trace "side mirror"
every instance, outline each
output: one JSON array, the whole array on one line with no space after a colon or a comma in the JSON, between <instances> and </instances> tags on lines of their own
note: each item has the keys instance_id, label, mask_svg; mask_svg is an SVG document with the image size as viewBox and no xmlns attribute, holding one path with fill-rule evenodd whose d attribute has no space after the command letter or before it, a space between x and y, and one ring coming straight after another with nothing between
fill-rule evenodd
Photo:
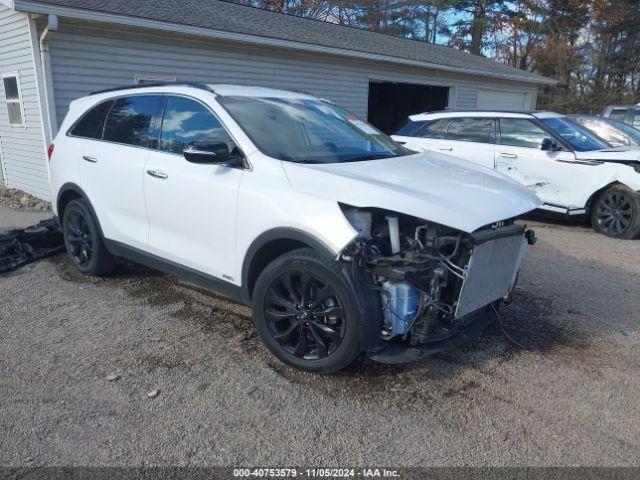
<instances>
[{"instance_id":1,"label":"side mirror","mask_svg":"<svg viewBox=\"0 0 640 480\"><path fill-rule=\"evenodd\" d=\"M556 141L550 138L546 137L542 140L541 146L541 150L546 151L555 151L560 150L559 146Z\"/></svg>"},{"instance_id":2,"label":"side mirror","mask_svg":"<svg viewBox=\"0 0 640 480\"><path fill-rule=\"evenodd\" d=\"M183 151L184 156L186 160L192 163L203 164L230 164L240 160L241 157L236 147L231 152L226 142L216 139L203 140L190 143Z\"/></svg>"}]
</instances>

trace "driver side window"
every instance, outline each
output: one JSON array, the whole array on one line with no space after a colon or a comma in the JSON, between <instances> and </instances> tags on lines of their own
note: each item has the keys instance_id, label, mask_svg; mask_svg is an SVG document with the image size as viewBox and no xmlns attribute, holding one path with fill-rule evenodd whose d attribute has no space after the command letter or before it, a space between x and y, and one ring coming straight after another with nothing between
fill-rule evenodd
<instances>
[{"instance_id":1,"label":"driver side window","mask_svg":"<svg viewBox=\"0 0 640 480\"><path fill-rule=\"evenodd\" d=\"M541 149L542 141L545 137L549 137L549 134L529 120L525 119L511 118L500 118L500 126L501 144L512 146Z\"/></svg>"},{"instance_id":2,"label":"driver side window","mask_svg":"<svg viewBox=\"0 0 640 480\"><path fill-rule=\"evenodd\" d=\"M168 97L164 113L159 150L170 153L181 154L187 145L195 141L217 139L226 142L231 150L235 144L220 122L211 112L208 108L196 101L181 97Z\"/></svg>"}]
</instances>

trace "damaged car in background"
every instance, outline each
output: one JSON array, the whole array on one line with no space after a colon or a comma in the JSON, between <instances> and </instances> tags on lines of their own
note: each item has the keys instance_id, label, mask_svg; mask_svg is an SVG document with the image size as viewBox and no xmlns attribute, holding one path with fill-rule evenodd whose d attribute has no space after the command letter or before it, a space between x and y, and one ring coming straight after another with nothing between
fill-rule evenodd
<instances>
[{"instance_id":1,"label":"damaged car in background","mask_svg":"<svg viewBox=\"0 0 640 480\"><path fill-rule=\"evenodd\" d=\"M613 147L572 117L552 112L447 111L411 115L405 125L393 136L397 141L416 151L430 150L444 152L485 166L512 178L535 193L544 202L538 213L548 217L579 221L589 220L593 228L598 232L611 237L625 239L640 238L640 151L636 146Z\"/></svg>"},{"instance_id":2,"label":"damaged car in background","mask_svg":"<svg viewBox=\"0 0 640 480\"><path fill-rule=\"evenodd\" d=\"M325 373L341 370L363 355L385 364L411 361L460 344L479 334L492 319L491 313L510 300L526 245L535 243L535 234L513 220L541 206L539 198L510 178L476 164L436 153L414 153L333 103L304 94L263 88L222 85L169 84L103 91L73 102L54 144L49 147L55 212L60 219L71 262L85 275L103 275L115 268L118 256L175 274L252 306L257 333L271 352L284 362L302 370Z\"/></svg>"}]
</instances>

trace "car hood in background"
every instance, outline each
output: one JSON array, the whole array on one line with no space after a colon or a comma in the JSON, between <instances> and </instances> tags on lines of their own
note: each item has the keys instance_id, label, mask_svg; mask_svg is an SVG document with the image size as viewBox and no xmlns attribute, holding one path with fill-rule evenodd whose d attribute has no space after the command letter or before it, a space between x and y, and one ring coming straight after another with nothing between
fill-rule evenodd
<instances>
[{"instance_id":1,"label":"car hood in background","mask_svg":"<svg viewBox=\"0 0 640 480\"><path fill-rule=\"evenodd\" d=\"M483 226L523 214L539 207L542 203L538 197L514 181L485 167L453 157L432 152L426 152L395 158L356 162L324 164L306 164L283 162L284 169L293 187L299 191L358 207L375 207L406 214L455 228L467 232L471 232Z\"/></svg>"}]
</instances>

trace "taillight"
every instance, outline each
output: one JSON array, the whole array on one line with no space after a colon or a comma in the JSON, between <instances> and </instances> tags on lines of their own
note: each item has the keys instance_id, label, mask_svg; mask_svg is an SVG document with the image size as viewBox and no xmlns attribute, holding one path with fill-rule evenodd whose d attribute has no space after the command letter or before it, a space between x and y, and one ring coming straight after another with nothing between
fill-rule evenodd
<instances>
[{"instance_id":1,"label":"taillight","mask_svg":"<svg viewBox=\"0 0 640 480\"><path fill-rule=\"evenodd\" d=\"M55 146L52 142L48 147L47 153L48 157L49 162L50 161L52 156L54 152Z\"/></svg>"}]
</instances>

